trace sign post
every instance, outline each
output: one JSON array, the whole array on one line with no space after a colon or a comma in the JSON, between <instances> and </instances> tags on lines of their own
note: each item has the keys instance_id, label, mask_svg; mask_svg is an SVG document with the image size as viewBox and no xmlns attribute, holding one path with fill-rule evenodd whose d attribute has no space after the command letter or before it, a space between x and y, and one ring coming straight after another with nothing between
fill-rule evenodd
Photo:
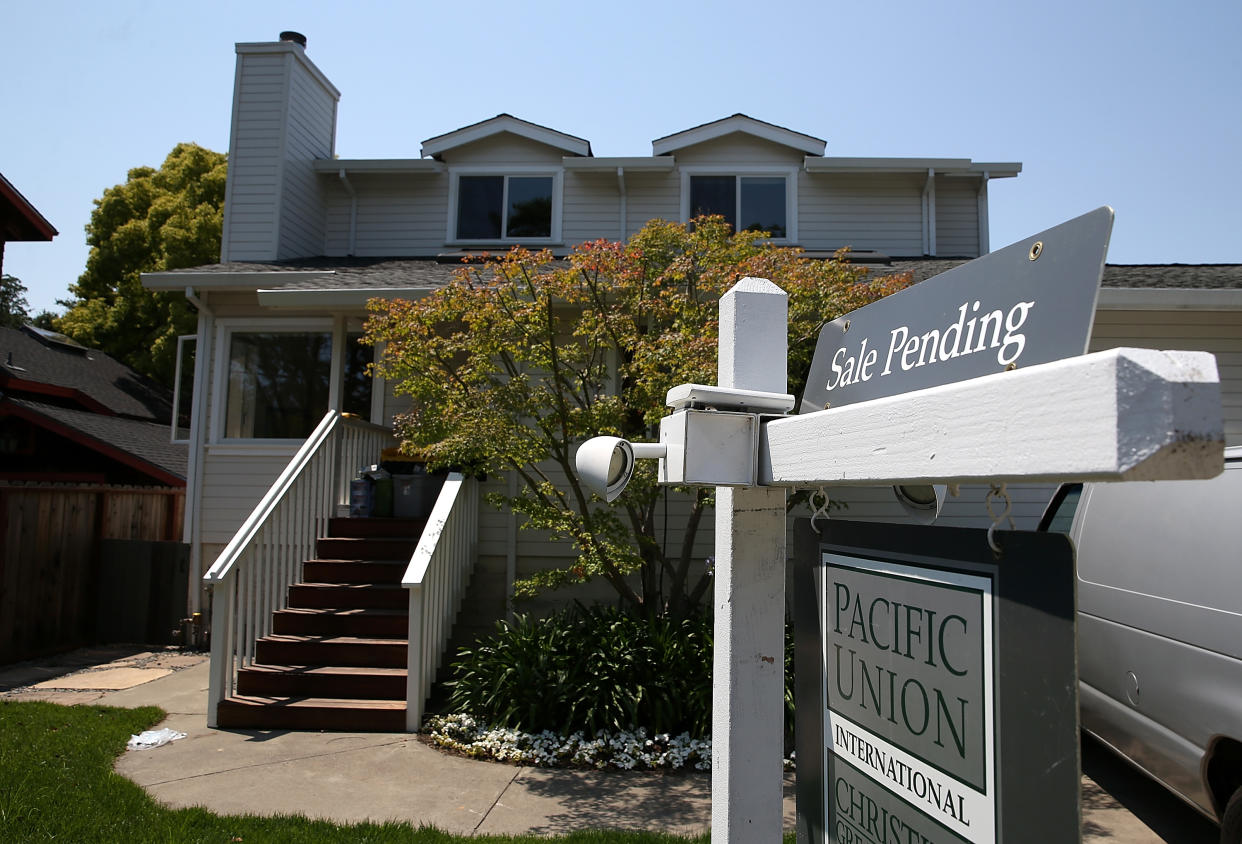
<instances>
[{"instance_id":1,"label":"sign post","mask_svg":"<svg viewBox=\"0 0 1242 844\"><path fill-rule=\"evenodd\" d=\"M712 809L713 842L769 842L780 838L786 488L976 481L1189 479L1212 477L1224 469L1219 377L1212 354L1124 349L1062 360L1085 349L1112 221L1111 209L1102 208L857 311L824 327L800 416L786 417L786 296L768 280L745 278L720 299L719 386L681 385L668 394L675 413L661 421L661 443L642 450L659 458L661 481L717 486ZM800 556L793 583L798 630L799 829L818 841L1013 841L1023 831L1014 819L1038 819L1051 841L1077 835L1078 768L1072 553L1060 539L999 531L990 545L984 531L854 525L833 521L824 539ZM579 473L607 501L624 489L637 451L608 437L579 449ZM1038 629L1040 648L1025 647Z\"/></svg>"}]
</instances>

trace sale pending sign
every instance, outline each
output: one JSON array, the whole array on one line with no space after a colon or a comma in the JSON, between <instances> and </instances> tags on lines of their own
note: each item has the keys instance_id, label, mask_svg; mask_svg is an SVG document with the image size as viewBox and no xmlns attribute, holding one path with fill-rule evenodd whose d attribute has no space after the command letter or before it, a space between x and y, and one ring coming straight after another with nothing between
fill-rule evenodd
<instances>
[{"instance_id":1,"label":"sale pending sign","mask_svg":"<svg viewBox=\"0 0 1242 844\"><path fill-rule=\"evenodd\" d=\"M825 628L826 677L829 685L826 728L830 794L839 823L856 831L862 840L939 840L953 832L951 840L995 842L996 814L992 623L992 581L988 578L953 572L939 572L893 563L827 553L823 555L824 606L830 611ZM894 795L906 803L904 807L888 798Z\"/></svg>"},{"instance_id":2,"label":"sale pending sign","mask_svg":"<svg viewBox=\"0 0 1242 844\"><path fill-rule=\"evenodd\" d=\"M806 519L795 523L790 595L794 626L799 841L836 844L989 843L1028 840L1035 829L1044 841L1076 840L1080 826L1073 548L1060 534L997 531L1004 558L992 554L985 530L832 520L820 521L817 534Z\"/></svg>"}]
</instances>

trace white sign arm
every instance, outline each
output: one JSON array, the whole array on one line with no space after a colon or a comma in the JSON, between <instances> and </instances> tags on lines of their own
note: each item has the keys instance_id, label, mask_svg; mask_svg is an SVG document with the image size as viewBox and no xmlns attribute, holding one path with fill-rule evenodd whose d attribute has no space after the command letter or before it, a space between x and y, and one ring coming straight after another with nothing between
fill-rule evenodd
<instances>
[{"instance_id":1,"label":"white sign arm","mask_svg":"<svg viewBox=\"0 0 1242 844\"><path fill-rule=\"evenodd\" d=\"M1219 380L1214 355L1200 352L1116 349L766 423L760 437L759 484L780 486L861 485L936 482L1192 479L1212 477L1223 470L1223 434Z\"/></svg>"}]
</instances>

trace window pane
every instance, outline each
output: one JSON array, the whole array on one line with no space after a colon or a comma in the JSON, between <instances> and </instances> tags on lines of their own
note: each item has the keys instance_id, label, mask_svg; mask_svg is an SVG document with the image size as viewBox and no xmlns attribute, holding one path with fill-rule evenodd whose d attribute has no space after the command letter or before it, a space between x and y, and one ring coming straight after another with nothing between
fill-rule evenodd
<instances>
[{"instance_id":1,"label":"window pane","mask_svg":"<svg viewBox=\"0 0 1242 844\"><path fill-rule=\"evenodd\" d=\"M690 176L690 218L706 215L722 215L736 231L736 176Z\"/></svg>"},{"instance_id":2,"label":"window pane","mask_svg":"<svg viewBox=\"0 0 1242 844\"><path fill-rule=\"evenodd\" d=\"M371 419L372 378L367 369L373 358L373 350L371 346L360 343L363 333L348 333L347 338L344 365L344 381L341 404L341 411L354 414L367 421Z\"/></svg>"},{"instance_id":3,"label":"window pane","mask_svg":"<svg viewBox=\"0 0 1242 844\"><path fill-rule=\"evenodd\" d=\"M774 238L786 237L786 218L785 179L781 177L742 177L741 182L741 226L743 230L766 231Z\"/></svg>"},{"instance_id":4,"label":"window pane","mask_svg":"<svg viewBox=\"0 0 1242 844\"><path fill-rule=\"evenodd\" d=\"M552 202L552 177L509 177L508 194L509 199L507 237L551 237Z\"/></svg>"},{"instance_id":5,"label":"window pane","mask_svg":"<svg viewBox=\"0 0 1242 844\"><path fill-rule=\"evenodd\" d=\"M231 336L226 411L225 437L234 438L306 438L327 412L331 359L331 336L328 332L314 333L235 333Z\"/></svg>"},{"instance_id":6,"label":"window pane","mask_svg":"<svg viewBox=\"0 0 1242 844\"><path fill-rule=\"evenodd\" d=\"M498 239L501 235L501 216L503 201L503 176L461 176L458 183L457 239Z\"/></svg>"}]
</instances>

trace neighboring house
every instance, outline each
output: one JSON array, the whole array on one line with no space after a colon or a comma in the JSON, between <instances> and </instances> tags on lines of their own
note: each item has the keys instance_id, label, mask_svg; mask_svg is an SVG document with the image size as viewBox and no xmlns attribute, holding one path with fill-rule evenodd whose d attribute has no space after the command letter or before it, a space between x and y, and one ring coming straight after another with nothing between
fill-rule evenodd
<instances>
[{"instance_id":1,"label":"neighboring house","mask_svg":"<svg viewBox=\"0 0 1242 844\"><path fill-rule=\"evenodd\" d=\"M162 388L102 352L86 348L62 335L27 325L20 329L0 328L0 481L46 482L181 487L186 484L187 445L172 442L170 398Z\"/></svg>"},{"instance_id":2,"label":"neighboring house","mask_svg":"<svg viewBox=\"0 0 1242 844\"><path fill-rule=\"evenodd\" d=\"M171 442L170 403L166 391L105 354L84 347L56 333L26 325L19 329L0 328L0 664L98 641L165 642L186 614L186 572L179 539L186 473L187 446Z\"/></svg>"},{"instance_id":3,"label":"neighboring house","mask_svg":"<svg viewBox=\"0 0 1242 844\"><path fill-rule=\"evenodd\" d=\"M4 176L0 173L0 274L3 274L4 244L13 241L50 241L59 233L40 213Z\"/></svg>"}]
</instances>

